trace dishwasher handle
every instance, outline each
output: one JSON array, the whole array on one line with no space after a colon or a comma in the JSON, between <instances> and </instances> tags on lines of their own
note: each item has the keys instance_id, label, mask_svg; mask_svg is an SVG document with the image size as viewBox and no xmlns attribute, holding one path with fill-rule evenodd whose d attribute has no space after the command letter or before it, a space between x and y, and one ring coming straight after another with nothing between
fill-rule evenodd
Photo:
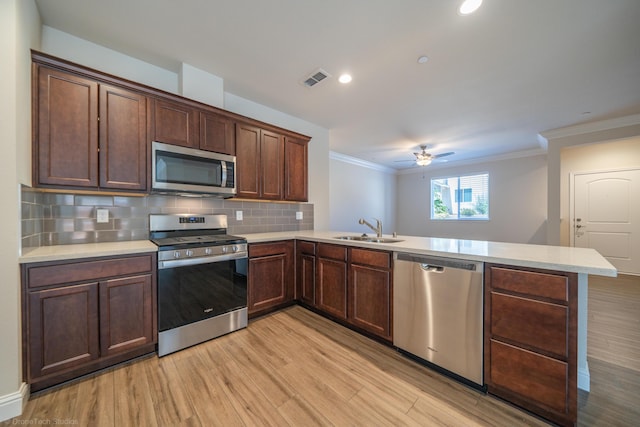
<instances>
[{"instance_id":1,"label":"dishwasher handle","mask_svg":"<svg viewBox=\"0 0 640 427\"><path fill-rule=\"evenodd\" d=\"M425 263L421 263L420 266L422 270L429 272L437 273L441 273L444 272L444 267Z\"/></svg>"},{"instance_id":2,"label":"dishwasher handle","mask_svg":"<svg viewBox=\"0 0 640 427\"><path fill-rule=\"evenodd\" d=\"M432 271L422 266L434 267L443 269L449 268L480 272L483 272L483 262L460 259L430 256L398 252L397 252L393 255L395 259L401 261L407 261L417 263L419 263L425 271Z\"/></svg>"}]
</instances>

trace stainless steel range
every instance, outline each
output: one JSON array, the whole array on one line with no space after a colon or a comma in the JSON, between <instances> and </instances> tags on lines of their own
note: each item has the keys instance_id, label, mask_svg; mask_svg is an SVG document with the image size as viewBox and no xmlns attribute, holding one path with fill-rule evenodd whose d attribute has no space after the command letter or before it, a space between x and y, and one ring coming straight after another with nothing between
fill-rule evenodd
<instances>
[{"instance_id":1,"label":"stainless steel range","mask_svg":"<svg viewBox=\"0 0 640 427\"><path fill-rule=\"evenodd\" d=\"M209 215L175 214L150 214L150 240L158 246L158 355L162 356L242 328L247 327L247 239L227 234L227 216L219 214Z\"/></svg>"}]
</instances>

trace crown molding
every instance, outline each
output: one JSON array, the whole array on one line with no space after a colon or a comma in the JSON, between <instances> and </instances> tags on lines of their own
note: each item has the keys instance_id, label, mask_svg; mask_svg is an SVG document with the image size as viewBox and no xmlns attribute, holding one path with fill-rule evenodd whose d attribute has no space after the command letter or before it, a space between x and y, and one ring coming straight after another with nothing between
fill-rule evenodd
<instances>
[{"instance_id":1,"label":"crown molding","mask_svg":"<svg viewBox=\"0 0 640 427\"><path fill-rule=\"evenodd\" d=\"M361 167L363 167L382 172L392 174L396 174L397 170L375 163L360 159L340 153L329 151L329 158L333 160L337 160L346 163Z\"/></svg>"},{"instance_id":2,"label":"crown molding","mask_svg":"<svg viewBox=\"0 0 640 427\"><path fill-rule=\"evenodd\" d=\"M640 125L640 114L633 115L610 119L584 123L540 132L539 136L543 138L548 142L549 140L573 136L608 130L629 126Z\"/></svg>"}]
</instances>

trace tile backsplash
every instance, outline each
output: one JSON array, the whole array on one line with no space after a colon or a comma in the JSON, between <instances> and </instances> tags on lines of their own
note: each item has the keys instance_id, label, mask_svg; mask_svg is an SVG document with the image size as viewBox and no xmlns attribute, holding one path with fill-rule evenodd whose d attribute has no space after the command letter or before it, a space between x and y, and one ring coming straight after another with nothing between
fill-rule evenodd
<instances>
[{"instance_id":1,"label":"tile backsplash","mask_svg":"<svg viewBox=\"0 0 640 427\"><path fill-rule=\"evenodd\" d=\"M312 230L314 226L314 205L307 203L282 203L255 201L226 200L206 197L200 198L164 195L154 195L142 197L128 196L94 195L42 192L24 186L22 192L22 248L67 244L136 240L149 239L149 213L179 213L202 214L222 213L228 215L228 233L233 234L285 231ZM97 223L97 209L105 209L109 211L109 220L105 223ZM236 221L236 211L243 211L243 221ZM296 212L302 212L303 220L296 220Z\"/></svg>"}]
</instances>

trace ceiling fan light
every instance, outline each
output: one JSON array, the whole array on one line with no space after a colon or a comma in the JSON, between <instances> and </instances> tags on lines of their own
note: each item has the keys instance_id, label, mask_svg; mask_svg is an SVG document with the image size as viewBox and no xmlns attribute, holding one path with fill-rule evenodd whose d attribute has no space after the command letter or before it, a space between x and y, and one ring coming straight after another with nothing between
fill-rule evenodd
<instances>
[{"instance_id":1,"label":"ceiling fan light","mask_svg":"<svg viewBox=\"0 0 640 427\"><path fill-rule=\"evenodd\" d=\"M420 166L426 166L430 164L431 163L431 159L427 158L420 158L416 160L416 164Z\"/></svg>"}]
</instances>

